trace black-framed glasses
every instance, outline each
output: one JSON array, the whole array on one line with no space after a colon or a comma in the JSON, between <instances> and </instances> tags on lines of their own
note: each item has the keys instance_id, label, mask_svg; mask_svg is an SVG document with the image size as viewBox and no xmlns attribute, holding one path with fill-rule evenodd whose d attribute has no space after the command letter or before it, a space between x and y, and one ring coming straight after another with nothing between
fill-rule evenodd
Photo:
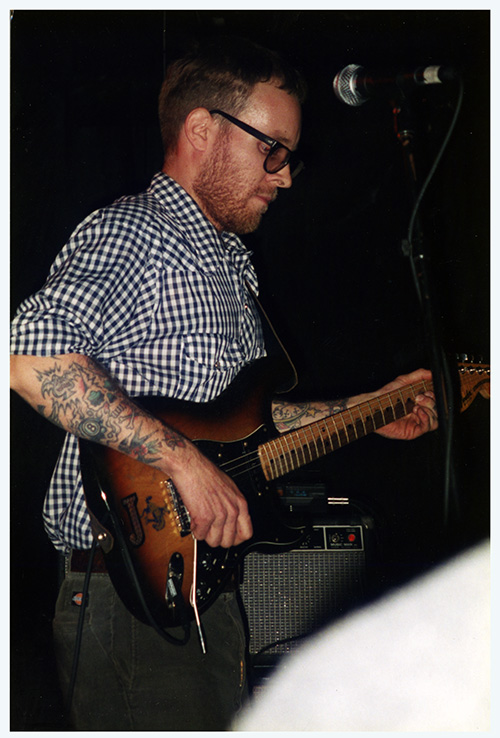
<instances>
[{"instance_id":1,"label":"black-framed glasses","mask_svg":"<svg viewBox=\"0 0 500 738\"><path fill-rule=\"evenodd\" d=\"M281 143L231 115L219 109L210 110L211 115L216 114L220 115L247 133L268 145L270 148L265 158L263 165L266 172L272 174L276 173L289 164L290 166L291 177L294 178L304 167L303 163L298 157L296 153Z\"/></svg>"}]
</instances>

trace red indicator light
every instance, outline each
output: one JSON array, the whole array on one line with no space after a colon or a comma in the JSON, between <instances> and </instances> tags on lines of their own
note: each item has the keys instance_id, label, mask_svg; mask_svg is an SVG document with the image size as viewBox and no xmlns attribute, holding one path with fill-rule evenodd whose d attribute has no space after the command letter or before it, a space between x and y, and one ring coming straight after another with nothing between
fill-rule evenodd
<instances>
[{"instance_id":1,"label":"red indicator light","mask_svg":"<svg viewBox=\"0 0 500 738\"><path fill-rule=\"evenodd\" d=\"M350 533L348 536L349 543L350 542L354 542L356 539L356 535L354 533Z\"/></svg>"}]
</instances>

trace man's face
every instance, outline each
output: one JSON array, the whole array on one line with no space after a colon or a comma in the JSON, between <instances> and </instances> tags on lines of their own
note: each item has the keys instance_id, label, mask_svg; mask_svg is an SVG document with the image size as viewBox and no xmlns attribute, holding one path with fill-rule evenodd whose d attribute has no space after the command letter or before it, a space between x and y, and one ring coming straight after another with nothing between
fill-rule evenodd
<instances>
[{"instance_id":1,"label":"man's face","mask_svg":"<svg viewBox=\"0 0 500 738\"><path fill-rule=\"evenodd\" d=\"M292 182L288 165L274 174L267 173L263 167L268 146L233 124L228 124L219 134L210 153L193 183L193 190L198 202L207 216L219 231L228 231L242 234L254 231L258 226L269 205L277 196L279 187L290 187ZM259 83L250 97L246 107L238 118L293 150L297 146L300 135L300 105L294 97L270 83Z\"/></svg>"}]
</instances>

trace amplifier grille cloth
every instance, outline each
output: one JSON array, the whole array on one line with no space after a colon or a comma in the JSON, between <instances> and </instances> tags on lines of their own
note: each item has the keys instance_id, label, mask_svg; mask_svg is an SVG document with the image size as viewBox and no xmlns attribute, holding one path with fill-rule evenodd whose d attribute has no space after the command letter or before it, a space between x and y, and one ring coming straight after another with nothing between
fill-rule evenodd
<instances>
[{"instance_id":1,"label":"amplifier grille cloth","mask_svg":"<svg viewBox=\"0 0 500 738\"><path fill-rule=\"evenodd\" d=\"M250 553L245 559L244 577L241 590L250 629L250 653L255 654L271 643L292 637L308 634L336 616L340 615L361 600L365 592L365 551L295 550L287 553L275 554ZM276 654L292 651L296 642L292 641L269 649L265 653Z\"/></svg>"}]
</instances>

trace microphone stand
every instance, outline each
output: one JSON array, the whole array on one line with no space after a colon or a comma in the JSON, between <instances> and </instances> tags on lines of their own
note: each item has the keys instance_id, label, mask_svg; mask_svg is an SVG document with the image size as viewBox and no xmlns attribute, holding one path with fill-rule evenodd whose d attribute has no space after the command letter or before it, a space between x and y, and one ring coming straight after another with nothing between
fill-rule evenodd
<instances>
[{"instance_id":1,"label":"microphone stand","mask_svg":"<svg viewBox=\"0 0 500 738\"><path fill-rule=\"evenodd\" d=\"M442 346L441 332L435 308L437 304L434 294L429 251L426 243L420 218L417 213L418 203L418 182L414 146L414 132L409 112L400 105L395 105L393 110L395 131L403 156L412 212L413 237L409 230L409 239L403 239L403 252L410 260L416 288L421 308L425 339L430 362L439 421L439 432L444 459L444 505L443 514L445 527L450 526L450 507L453 500L455 515L459 514L452 453L455 406L454 388L449 369Z\"/></svg>"}]
</instances>

